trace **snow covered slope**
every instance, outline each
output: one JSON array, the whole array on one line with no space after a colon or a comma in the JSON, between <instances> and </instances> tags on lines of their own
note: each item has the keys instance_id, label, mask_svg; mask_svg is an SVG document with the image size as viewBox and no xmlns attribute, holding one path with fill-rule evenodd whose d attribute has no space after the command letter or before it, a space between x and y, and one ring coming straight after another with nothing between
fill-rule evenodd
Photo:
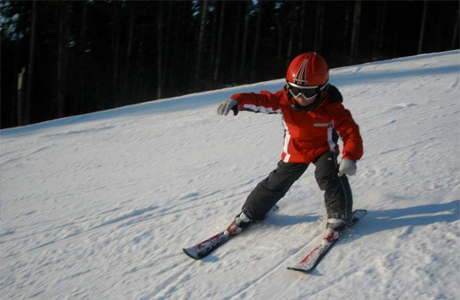
<instances>
[{"instance_id":1,"label":"snow covered slope","mask_svg":"<svg viewBox=\"0 0 460 300\"><path fill-rule=\"evenodd\" d=\"M182 253L182 249L224 228L239 210L248 194L277 164L284 143L280 116L242 112L237 116L217 117L216 106L236 91L280 90L284 80L279 80L203 93L53 121L25 127L0 131L1 226L0 233L0 299L378 299L458 299L460 295L459 281L460 259L460 139L460 50L397 59L331 70L331 82L342 90L346 106L360 125L366 153L358 165L358 174L350 178L355 200L355 207L369 209L368 215L353 228L352 234L338 243L310 276L285 269L303 257L314 244L314 239L322 231L324 208L323 199L313 176L314 167L310 168L279 203L280 210L247 232L243 233L202 261L194 261Z\"/></svg>"}]
</instances>

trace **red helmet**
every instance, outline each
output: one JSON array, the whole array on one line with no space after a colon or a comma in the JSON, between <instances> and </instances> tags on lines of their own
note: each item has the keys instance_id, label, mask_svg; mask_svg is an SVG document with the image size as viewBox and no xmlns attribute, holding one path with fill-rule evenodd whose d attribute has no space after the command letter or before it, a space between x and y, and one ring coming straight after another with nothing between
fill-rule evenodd
<instances>
[{"instance_id":1,"label":"red helmet","mask_svg":"<svg viewBox=\"0 0 460 300\"><path fill-rule=\"evenodd\" d=\"M319 55L315 52L309 52L298 55L290 64L287 71L286 78L288 85L300 88L310 86L315 86L319 87L324 85L328 82L329 76L329 68L327 63L324 58Z\"/></svg>"}]
</instances>

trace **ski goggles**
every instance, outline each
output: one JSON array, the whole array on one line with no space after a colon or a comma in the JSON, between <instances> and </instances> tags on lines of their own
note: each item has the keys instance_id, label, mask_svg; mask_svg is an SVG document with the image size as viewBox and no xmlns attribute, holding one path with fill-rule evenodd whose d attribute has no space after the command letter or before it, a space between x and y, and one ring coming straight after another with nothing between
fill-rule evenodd
<instances>
[{"instance_id":1,"label":"ski goggles","mask_svg":"<svg viewBox=\"0 0 460 300\"><path fill-rule=\"evenodd\" d=\"M288 83L288 89L290 94L294 97L298 97L302 96L307 100L311 99L315 97L323 90L324 90L328 83L325 84L320 86L313 86L303 87L295 85L291 83Z\"/></svg>"}]
</instances>

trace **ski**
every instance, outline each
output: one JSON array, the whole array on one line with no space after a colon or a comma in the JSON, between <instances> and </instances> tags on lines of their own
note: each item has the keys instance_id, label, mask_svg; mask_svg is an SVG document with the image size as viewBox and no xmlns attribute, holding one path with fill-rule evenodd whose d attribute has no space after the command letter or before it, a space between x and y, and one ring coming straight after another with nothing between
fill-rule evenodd
<instances>
[{"instance_id":1,"label":"ski","mask_svg":"<svg viewBox=\"0 0 460 300\"><path fill-rule=\"evenodd\" d=\"M191 247L183 248L184 253L190 257L196 260L202 259L207 256L216 249L224 244L231 239L237 235L230 235L224 230L209 238ZM271 210L271 213L279 209L279 207L275 205Z\"/></svg>"},{"instance_id":2,"label":"ski","mask_svg":"<svg viewBox=\"0 0 460 300\"><path fill-rule=\"evenodd\" d=\"M315 268L317 264L318 264L328 251L340 238L340 235L338 238L330 242L323 241L321 244L317 246L306 256L296 265L292 267L288 267L289 270L299 271L301 272L308 273ZM363 217L367 214L367 210L354 210L350 223L346 229L339 234L342 235L348 231L348 228L352 227L355 224Z\"/></svg>"},{"instance_id":3,"label":"ski","mask_svg":"<svg viewBox=\"0 0 460 300\"><path fill-rule=\"evenodd\" d=\"M202 242L201 242L194 246L183 249L184 253L190 257L197 260L204 258L216 249L232 238L233 236L229 235L224 231L221 232Z\"/></svg>"}]
</instances>

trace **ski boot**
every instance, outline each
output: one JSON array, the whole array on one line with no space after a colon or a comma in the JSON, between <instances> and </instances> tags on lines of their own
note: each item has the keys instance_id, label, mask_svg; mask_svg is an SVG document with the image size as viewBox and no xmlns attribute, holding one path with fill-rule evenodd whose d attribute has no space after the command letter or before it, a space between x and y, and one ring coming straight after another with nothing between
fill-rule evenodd
<instances>
[{"instance_id":1,"label":"ski boot","mask_svg":"<svg viewBox=\"0 0 460 300\"><path fill-rule=\"evenodd\" d=\"M242 212L236 216L233 222L229 225L225 231L225 234L232 236L239 234L243 229L249 226L252 222L252 220L243 212Z\"/></svg>"},{"instance_id":2,"label":"ski boot","mask_svg":"<svg viewBox=\"0 0 460 300\"><path fill-rule=\"evenodd\" d=\"M330 243L336 240L339 236L341 231L343 231L347 226L347 222L343 219L330 218L327 222L326 229L323 235L322 240L323 238L323 243Z\"/></svg>"}]
</instances>

